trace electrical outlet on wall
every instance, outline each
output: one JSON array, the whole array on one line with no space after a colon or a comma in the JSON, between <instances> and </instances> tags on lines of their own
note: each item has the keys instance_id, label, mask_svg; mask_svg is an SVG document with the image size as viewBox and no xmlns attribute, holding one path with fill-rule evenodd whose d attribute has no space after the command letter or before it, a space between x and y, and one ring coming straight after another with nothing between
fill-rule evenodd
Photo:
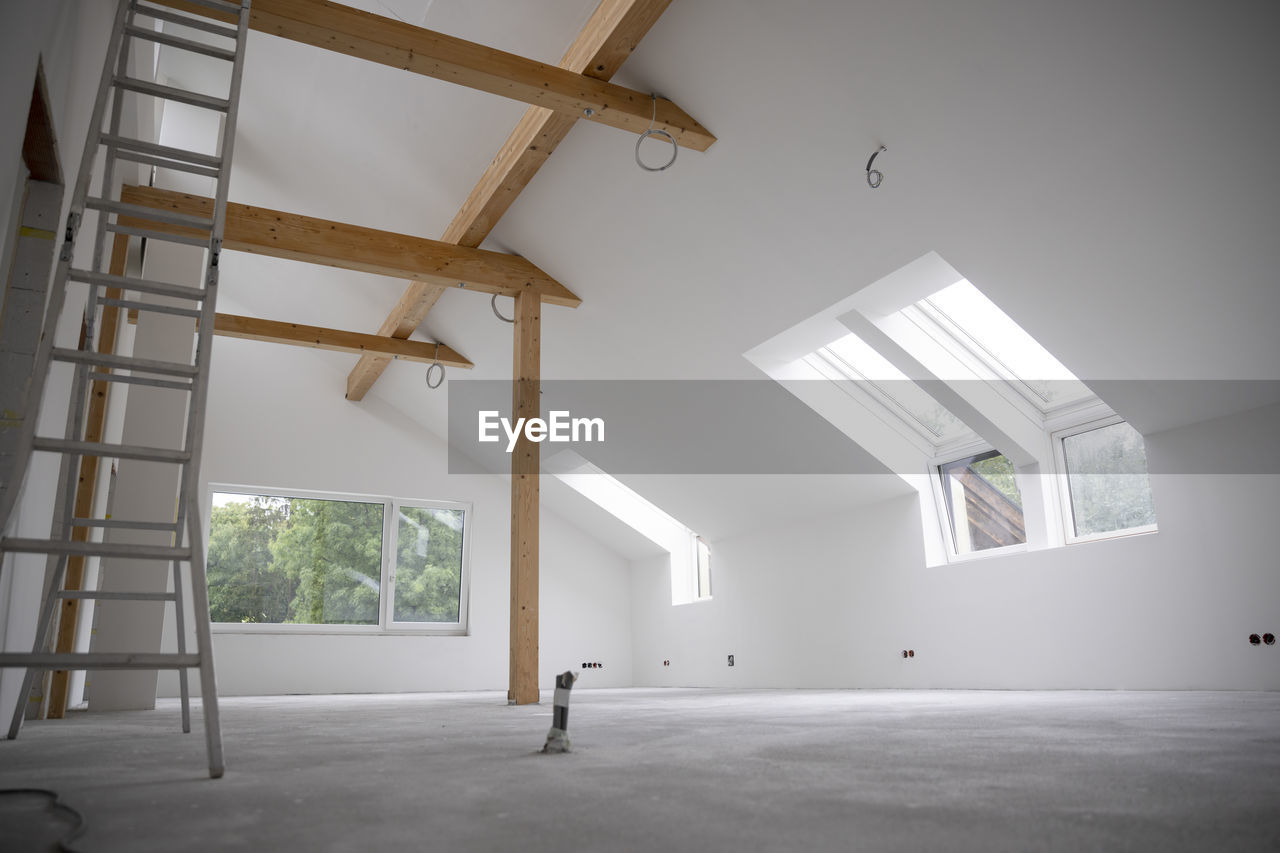
<instances>
[{"instance_id":1,"label":"electrical outlet on wall","mask_svg":"<svg viewBox=\"0 0 1280 853\"><path fill-rule=\"evenodd\" d=\"M735 666L735 656L732 654L728 654L728 666L732 667Z\"/></svg>"}]
</instances>

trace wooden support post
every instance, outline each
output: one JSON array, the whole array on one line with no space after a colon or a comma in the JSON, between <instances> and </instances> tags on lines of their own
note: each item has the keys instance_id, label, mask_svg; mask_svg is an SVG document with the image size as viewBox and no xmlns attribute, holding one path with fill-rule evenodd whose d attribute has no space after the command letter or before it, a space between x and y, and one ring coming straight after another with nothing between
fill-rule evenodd
<instances>
[{"instance_id":1,"label":"wooden support post","mask_svg":"<svg viewBox=\"0 0 1280 853\"><path fill-rule=\"evenodd\" d=\"M509 702L516 704L538 703L540 697L538 681L539 523L539 493L540 445L521 434L512 454L510 656ZM515 297L513 393L512 420L540 417L540 299L537 293L523 292Z\"/></svg>"},{"instance_id":2,"label":"wooden support post","mask_svg":"<svg viewBox=\"0 0 1280 853\"><path fill-rule=\"evenodd\" d=\"M73 515L82 518L92 518L100 461L99 457L83 456L81 461ZM107 415L108 382L95 380L91 385L85 430L85 441L102 442ZM73 653L78 623L80 599L67 599L62 602L59 615L55 652L61 654ZM47 713L47 718L60 719L65 716L68 702L70 672L58 669L52 675ZM114 354L121 309L107 305L103 310L97 337L98 353ZM68 560L63 589L76 592L83 588L86 557L73 555ZM114 275L124 275L129 236L117 234L114 239L108 272ZM87 541L90 527L75 527L72 531L72 541ZM120 298L120 290L112 288L106 291L107 298Z\"/></svg>"}]
</instances>

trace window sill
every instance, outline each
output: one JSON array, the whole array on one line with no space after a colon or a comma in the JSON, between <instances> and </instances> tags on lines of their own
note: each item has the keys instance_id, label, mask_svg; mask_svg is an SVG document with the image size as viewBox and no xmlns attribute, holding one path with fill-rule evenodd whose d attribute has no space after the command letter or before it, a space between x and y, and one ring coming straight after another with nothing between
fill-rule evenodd
<instances>
[{"instance_id":1,"label":"window sill","mask_svg":"<svg viewBox=\"0 0 1280 853\"><path fill-rule=\"evenodd\" d=\"M1109 541L1119 539L1124 539L1159 533L1157 524L1147 526L1095 534L1088 536L1071 538L1066 542L1067 546Z\"/></svg>"},{"instance_id":2,"label":"window sill","mask_svg":"<svg viewBox=\"0 0 1280 853\"><path fill-rule=\"evenodd\" d=\"M1022 545L1014 545L963 554L947 554L946 565L963 564L1028 553L1030 549L1023 543Z\"/></svg>"},{"instance_id":3,"label":"window sill","mask_svg":"<svg viewBox=\"0 0 1280 853\"><path fill-rule=\"evenodd\" d=\"M396 625L391 627L352 625L273 625L254 623L212 623L211 630L214 635L222 634L294 636L313 635L365 637L380 636L469 636L466 626L448 624L417 627Z\"/></svg>"}]
</instances>

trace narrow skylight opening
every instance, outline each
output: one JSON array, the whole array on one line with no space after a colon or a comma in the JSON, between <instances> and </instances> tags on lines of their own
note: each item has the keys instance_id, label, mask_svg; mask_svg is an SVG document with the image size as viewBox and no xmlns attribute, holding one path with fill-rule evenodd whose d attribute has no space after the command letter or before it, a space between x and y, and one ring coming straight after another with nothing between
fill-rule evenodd
<instances>
[{"instance_id":1,"label":"narrow skylight opening","mask_svg":"<svg viewBox=\"0 0 1280 853\"><path fill-rule=\"evenodd\" d=\"M594 464L572 451L561 451L544 462L545 470L670 554L672 585L672 604L680 604L710 598L709 548L701 543L706 552L706 572L700 572L700 539L694 531Z\"/></svg>"},{"instance_id":2,"label":"narrow skylight opening","mask_svg":"<svg viewBox=\"0 0 1280 853\"><path fill-rule=\"evenodd\" d=\"M967 280L962 280L915 303L915 307L1001 378L1016 381L1015 386L1043 413L1093 397L1093 393L1043 346Z\"/></svg>"},{"instance_id":3,"label":"narrow skylight opening","mask_svg":"<svg viewBox=\"0 0 1280 853\"><path fill-rule=\"evenodd\" d=\"M590 463L585 461L575 470L568 473L558 473L554 476L659 546L670 549L672 543L690 535L691 530L631 489Z\"/></svg>"},{"instance_id":4,"label":"narrow skylight opening","mask_svg":"<svg viewBox=\"0 0 1280 853\"><path fill-rule=\"evenodd\" d=\"M896 414L910 427L936 449L948 444L975 440L976 436L967 426L872 347L852 332L817 350L813 355L844 378L870 394Z\"/></svg>"}]
</instances>

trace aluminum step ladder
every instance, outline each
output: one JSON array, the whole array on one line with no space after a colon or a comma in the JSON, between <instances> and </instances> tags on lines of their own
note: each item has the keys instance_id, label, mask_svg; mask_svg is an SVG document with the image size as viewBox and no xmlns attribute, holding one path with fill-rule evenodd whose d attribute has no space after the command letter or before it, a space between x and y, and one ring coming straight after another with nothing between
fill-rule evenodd
<instances>
[{"instance_id":1,"label":"aluminum step ladder","mask_svg":"<svg viewBox=\"0 0 1280 853\"><path fill-rule=\"evenodd\" d=\"M0 536L0 559L11 553L45 554L47 581L32 652L0 654L0 667L25 667L26 675L7 737L18 737L36 672L49 670L174 669L180 674L182 731L190 732L189 669L199 669L210 776L220 778L223 767L198 488L220 254L251 0L188 0L180 11L161 0L120 0L52 285L11 478L0 486L0 531L8 533L33 453L52 453L62 457L49 539ZM141 600L173 603L177 630L177 653L55 653L48 651L60 602L69 599ZM163 519L76 518L74 507L78 471L82 457L143 460L180 467L174 513ZM85 441L86 411L90 381L149 386L188 398L183 445L176 449ZM103 308L182 315L196 321L194 357L188 364L97 352L94 333ZM222 114L215 156L124 136L122 129L126 94L131 98L179 102ZM212 216L184 214L121 202L115 167L122 161L209 177L217 183ZM195 286L105 272L107 234L204 247L206 251L203 281ZM130 49L154 49L157 44L230 63L230 85L224 98L129 77ZM172 591L137 593L63 589L69 556L158 561L172 565ZM53 362L70 363L74 374L64 435L37 436L36 423ZM73 266L75 239L87 212L96 212L92 261L85 269ZM54 338L62 310L77 311L85 299L79 346L59 346ZM188 564L195 623L196 651L187 650L182 564ZM168 545L101 541L107 531L141 531L125 536L160 536ZM95 163L102 154L103 172L94 180ZM164 297L163 303L142 295Z\"/></svg>"}]
</instances>

